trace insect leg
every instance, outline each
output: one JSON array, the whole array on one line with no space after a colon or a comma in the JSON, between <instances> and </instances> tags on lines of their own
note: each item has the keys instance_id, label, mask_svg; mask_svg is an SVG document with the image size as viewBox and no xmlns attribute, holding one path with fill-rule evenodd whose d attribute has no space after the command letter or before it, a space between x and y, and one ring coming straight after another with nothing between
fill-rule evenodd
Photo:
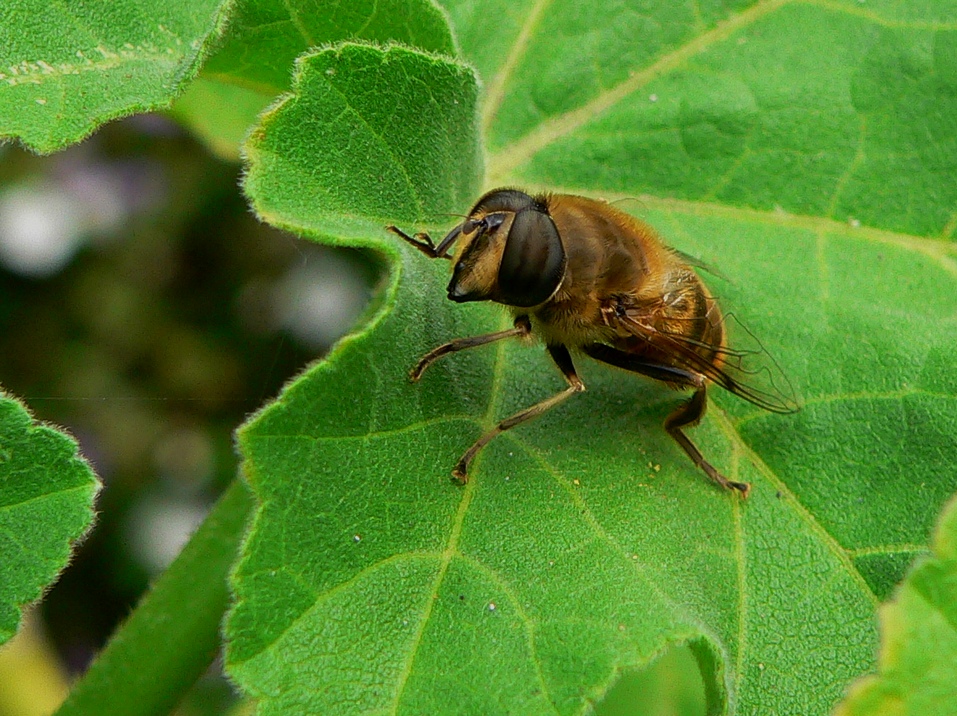
<instances>
[{"instance_id":1,"label":"insect leg","mask_svg":"<svg viewBox=\"0 0 957 716\"><path fill-rule=\"evenodd\" d=\"M540 415L574 394L585 390L585 386L576 373L570 354L564 345L549 345L547 350L561 371L569 385L566 389L503 420L491 430L479 438L463 455L453 471L453 476L464 485L468 479L467 472L469 464L478 452L490 441L502 432Z\"/></svg>"},{"instance_id":2,"label":"insect leg","mask_svg":"<svg viewBox=\"0 0 957 716\"><path fill-rule=\"evenodd\" d=\"M398 236L430 258L442 258L451 259L451 256L445 253L439 254L434 243L429 234L425 233L418 233L413 236L410 236L400 229L393 225L387 225L386 230Z\"/></svg>"},{"instance_id":3,"label":"insect leg","mask_svg":"<svg viewBox=\"0 0 957 716\"><path fill-rule=\"evenodd\" d=\"M410 378L411 382L417 382L426 369L437 359L447 354L483 345L510 337L526 337L531 331L531 325L527 316L520 316L515 320L513 328L488 334L452 340L433 349L419 360L410 372Z\"/></svg>"},{"instance_id":4,"label":"insect leg","mask_svg":"<svg viewBox=\"0 0 957 716\"><path fill-rule=\"evenodd\" d=\"M597 360L674 385L694 388L695 392L690 399L681 405L667 417L664 423L665 429L691 459L693 463L713 481L724 488L737 490L746 497L750 488L749 484L730 480L725 477L704 458L702 454L682 430L682 428L696 425L704 415L707 407L705 376L683 369L649 362L641 357L603 344L590 344L581 348L586 354Z\"/></svg>"},{"instance_id":5,"label":"insect leg","mask_svg":"<svg viewBox=\"0 0 957 716\"><path fill-rule=\"evenodd\" d=\"M582 351L596 360L667 383L684 387L695 387L699 384L700 376L685 369L650 362L639 355L620 350L604 344L595 343L582 346Z\"/></svg>"},{"instance_id":6,"label":"insect leg","mask_svg":"<svg viewBox=\"0 0 957 716\"><path fill-rule=\"evenodd\" d=\"M706 388L702 377L701 384L689 400L681 405L665 419L664 426L666 430L697 466L707 474L709 478L724 488L737 490L746 498L750 489L750 484L729 480L716 470L703 456L699 450L684 433L681 428L687 426L691 427L697 424L705 414L707 403Z\"/></svg>"},{"instance_id":7,"label":"insect leg","mask_svg":"<svg viewBox=\"0 0 957 716\"><path fill-rule=\"evenodd\" d=\"M398 236L430 258L443 258L449 260L453 258L449 251L452 245L461 234L462 225L457 226L451 230L436 247L428 233L420 233L410 236L393 225L387 225L385 229Z\"/></svg>"}]
</instances>

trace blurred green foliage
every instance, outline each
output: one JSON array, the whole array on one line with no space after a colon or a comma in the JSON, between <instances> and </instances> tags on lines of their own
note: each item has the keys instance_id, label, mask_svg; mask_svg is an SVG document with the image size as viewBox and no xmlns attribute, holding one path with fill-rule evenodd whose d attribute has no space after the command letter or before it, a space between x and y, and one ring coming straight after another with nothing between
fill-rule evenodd
<instances>
[{"instance_id":1,"label":"blurred green foliage","mask_svg":"<svg viewBox=\"0 0 957 716\"><path fill-rule=\"evenodd\" d=\"M137 601L153 571L162 566L142 554L152 536L141 534L151 523L174 520L163 508L192 505L197 518L236 473L232 430L306 363L320 356L325 348L299 339L283 327L277 301L291 272L326 264L351 273L369 290L379 271L372 256L352 250L318 250L255 220L238 189L240 165L216 160L168 120L153 115L111 124L85 143L52 157L39 157L8 146L0 164L0 198L21 187L88 197L90 202L120 201L119 222L85 231L75 256L61 269L41 278L0 270L0 385L26 401L39 419L66 426L75 434L106 485L98 502L98 525L41 606L49 630L70 669L80 670Z\"/></svg>"}]
</instances>

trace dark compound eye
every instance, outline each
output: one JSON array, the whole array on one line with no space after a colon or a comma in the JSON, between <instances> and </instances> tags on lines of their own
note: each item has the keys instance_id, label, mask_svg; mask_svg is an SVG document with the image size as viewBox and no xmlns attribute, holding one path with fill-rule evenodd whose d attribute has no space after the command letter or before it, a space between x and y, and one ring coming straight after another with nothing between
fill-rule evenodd
<instances>
[{"instance_id":1,"label":"dark compound eye","mask_svg":"<svg viewBox=\"0 0 957 716\"><path fill-rule=\"evenodd\" d=\"M501 302L514 306L523 307L535 306L549 298L563 279L565 263L565 253L557 228L549 215L535 208L529 208L516 213L510 228L499 271L498 282Z\"/></svg>"}]
</instances>

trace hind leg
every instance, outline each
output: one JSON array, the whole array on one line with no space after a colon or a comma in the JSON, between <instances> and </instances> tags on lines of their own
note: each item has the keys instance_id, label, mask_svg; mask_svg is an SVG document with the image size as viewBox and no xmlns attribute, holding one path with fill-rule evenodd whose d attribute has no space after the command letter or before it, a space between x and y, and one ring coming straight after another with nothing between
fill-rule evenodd
<instances>
[{"instance_id":1,"label":"hind leg","mask_svg":"<svg viewBox=\"0 0 957 716\"><path fill-rule=\"evenodd\" d=\"M692 388L696 391L689 400L682 404L666 418L664 425L665 429L697 466L713 481L724 488L738 491L746 498L750 489L750 484L730 480L724 476L705 459L700 451L687 436L681 428L695 426L704 415L707 407L706 380L702 375L679 368L652 363L634 354L619 350L607 345L598 343L583 346L583 351L596 360L673 385Z\"/></svg>"},{"instance_id":2,"label":"hind leg","mask_svg":"<svg viewBox=\"0 0 957 716\"><path fill-rule=\"evenodd\" d=\"M746 498L750 489L750 484L729 480L704 458L702 454L682 430L685 427L692 427L698 423L705 414L707 405L706 388L701 378L702 383L689 400L681 405L665 419L664 426L666 430L691 459L712 481L725 488L739 491Z\"/></svg>"}]
</instances>

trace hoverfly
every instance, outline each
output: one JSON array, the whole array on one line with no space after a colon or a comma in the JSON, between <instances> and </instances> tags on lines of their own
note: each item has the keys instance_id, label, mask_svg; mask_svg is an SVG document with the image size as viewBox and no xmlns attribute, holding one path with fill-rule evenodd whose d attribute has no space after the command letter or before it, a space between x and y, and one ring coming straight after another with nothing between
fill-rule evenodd
<instances>
[{"instance_id":1,"label":"hoverfly","mask_svg":"<svg viewBox=\"0 0 957 716\"><path fill-rule=\"evenodd\" d=\"M692 389L691 398L677 407L664 421L664 429L713 482L747 496L750 484L729 480L707 461L683 430L698 423L706 412L708 384L713 383L764 409L778 413L795 412L797 405L770 381L765 386L743 362L754 351L737 351L728 345L724 317L716 301L690 265L694 260L665 246L651 227L604 201L568 194L530 195L514 188L499 188L482 195L463 220L436 245L426 233L410 236L394 226L386 228L431 258L449 259L454 267L447 297L456 302L493 301L507 306L515 317L512 329L449 341L424 355L409 373L415 382L434 361L447 354L509 338L539 337L564 377L568 388L501 421L463 453L452 474L464 484L472 458L495 436L541 414L586 388L573 365L570 349L621 369L638 373L678 389Z\"/></svg>"}]
</instances>

